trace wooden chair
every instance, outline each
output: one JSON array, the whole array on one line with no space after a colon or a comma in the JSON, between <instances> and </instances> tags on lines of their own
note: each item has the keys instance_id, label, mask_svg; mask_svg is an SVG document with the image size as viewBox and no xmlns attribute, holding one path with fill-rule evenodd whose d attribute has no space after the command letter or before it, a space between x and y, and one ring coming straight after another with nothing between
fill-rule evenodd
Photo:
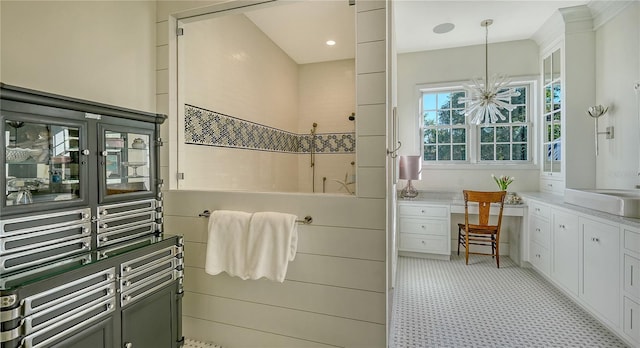
<instances>
[{"instance_id":1,"label":"wooden chair","mask_svg":"<svg viewBox=\"0 0 640 348\"><path fill-rule=\"evenodd\" d=\"M465 255L466 263L468 266L469 254L490 255L496 259L498 269L499 267L499 246L501 223L503 212L506 191L486 192L463 190L464 201L465 205L465 224L459 223L458 240L458 256L460 253L460 245L465 246ZM473 224L469 223L469 203L478 203L478 224ZM489 225L490 207L492 203L499 203L499 212L496 225ZM470 252L469 248L470 244L476 245L491 246L492 253Z\"/></svg>"}]
</instances>

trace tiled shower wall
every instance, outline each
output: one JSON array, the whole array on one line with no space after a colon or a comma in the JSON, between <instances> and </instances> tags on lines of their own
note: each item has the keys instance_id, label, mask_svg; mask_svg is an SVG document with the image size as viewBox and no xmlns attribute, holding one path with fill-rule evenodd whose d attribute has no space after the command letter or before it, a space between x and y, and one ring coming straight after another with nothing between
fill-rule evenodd
<instances>
[{"instance_id":1,"label":"tiled shower wall","mask_svg":"<svg viewBox=\"0 0 640 348\"><path fill-rule=\"evenodd\" d=\"M315 192L342 193L355 191L355 183L345 188L336 181L355 181L355 123L347 118L355 111L355 59L298 65L242 14L234 14L201 21L190 22L183 25L185 34L179 38L179 69L181 78L179 109L184 102L184 137L178 147L180 172L184 173L185 179L179 182L179 187L185 189L226 189L255 191L312 192L311 183L315 180ZM313 139L314 167L310 167L311 138L309 133L314 123L318 125ZM236 33L233 39L229 38L228 32Z\"/></svg>"}]
</instances>

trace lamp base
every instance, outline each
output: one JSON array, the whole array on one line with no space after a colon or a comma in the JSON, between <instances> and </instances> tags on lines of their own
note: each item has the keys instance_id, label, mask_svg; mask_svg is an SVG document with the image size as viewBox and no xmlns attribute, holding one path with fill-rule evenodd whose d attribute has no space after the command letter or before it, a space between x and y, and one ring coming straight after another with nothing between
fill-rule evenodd
<instances>
[{"instance_id":1,"label":"lamp base","mask_svg":"<svg viewBox=\"0 0 640 348\"><path fill-rule=\"evenodd\" d=\"M418 190L413 187L410 179L409 181L408 179L407 186L401 190L400 195L401 198L414 198L418 196Z\"/></svg>"}]
</instances>

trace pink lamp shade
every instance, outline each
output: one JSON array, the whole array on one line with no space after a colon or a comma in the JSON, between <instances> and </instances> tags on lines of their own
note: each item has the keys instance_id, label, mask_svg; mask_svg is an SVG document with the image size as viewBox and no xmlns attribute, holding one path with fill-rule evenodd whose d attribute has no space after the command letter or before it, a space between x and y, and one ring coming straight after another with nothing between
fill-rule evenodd
<instances>
[{"instance_id":1,"label":"pink lamp shade","mask_svg":"<svg viewBox=\"0 0 640 348\"><path fill-rule=\"evenodd\" d=\"M422 156L400 156L399 161L399 179L410 180L421 180L422 168Z\"/></svg>"},{"instance_id":2,"label":"pink lamp shade","mask_svg":"<svg viewBox=\"0 0 640 348\"><path fill-rule=\"evenodd\" d=\"M409 199L417 197L419 193L417 189L413 187L411 181L414 180L421 180L422 168L422 156L400 156L399 161L399 178L401 179L408 180L406 187L401 190L400 195L403 198L409 198Z\"/></svg>"}]
</instances>

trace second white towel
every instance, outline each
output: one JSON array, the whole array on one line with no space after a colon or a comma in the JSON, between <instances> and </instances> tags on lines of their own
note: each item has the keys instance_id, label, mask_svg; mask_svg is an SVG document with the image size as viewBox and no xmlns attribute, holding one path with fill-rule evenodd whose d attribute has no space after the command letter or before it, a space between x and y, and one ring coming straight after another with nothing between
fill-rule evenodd
<instances>
[{"instance_id":1,"label":"second white towel","mask_svg":"<svg viewBox=\"0 0 640 348\"><path fill-rule=\"evenodd\" d=\"M214 275L224 272L242 279L258 279L264 277L272 281L284 282L289 262L295 258L298 236L297 231L296 216L290 214L270 212L249 213L234 211L213 211L209 221L209 230L205 269L208 274Z\"/></svg>"}]
</instances>

